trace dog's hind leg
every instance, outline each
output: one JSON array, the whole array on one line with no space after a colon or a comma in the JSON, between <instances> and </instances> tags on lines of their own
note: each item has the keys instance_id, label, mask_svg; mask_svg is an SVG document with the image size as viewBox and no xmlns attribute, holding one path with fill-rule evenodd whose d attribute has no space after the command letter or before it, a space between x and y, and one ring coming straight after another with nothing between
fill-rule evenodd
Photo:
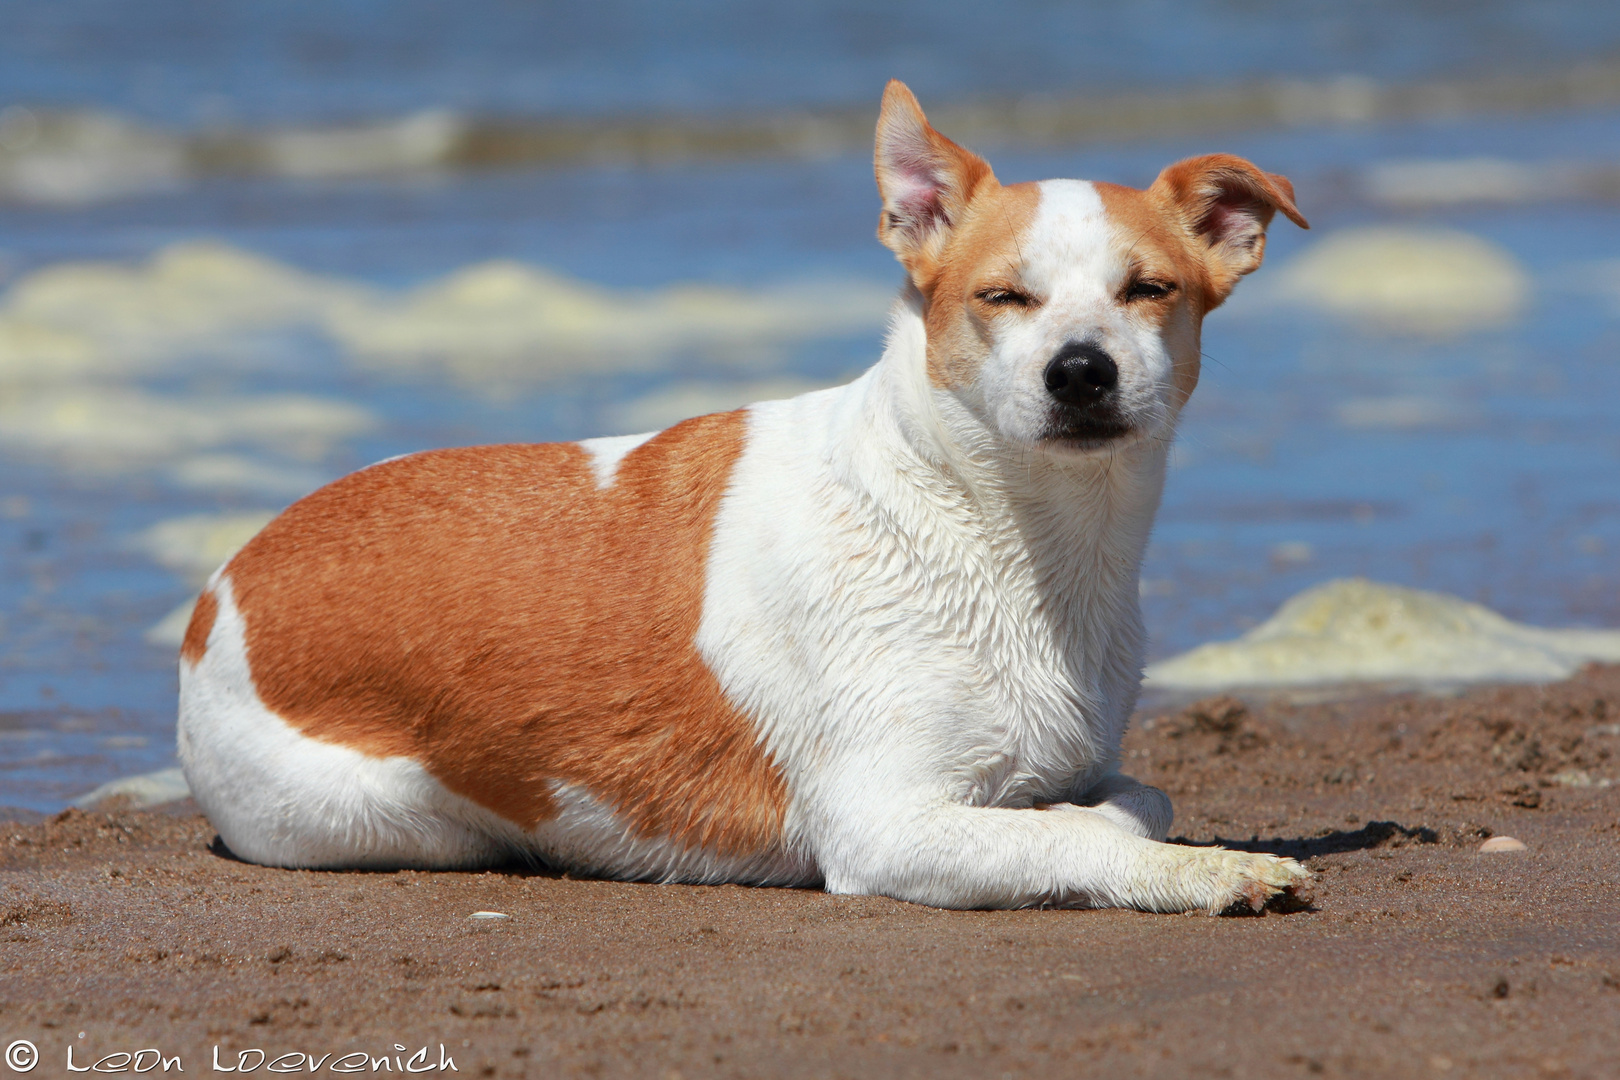
<instances>
[{"instance_id":1,"label":"dog's hind leg","mask_svg":"<svg viewBox=\"0 0 1620 1080\"><path fill-rule=\"evenodd\" d=\"M1158 841L1165 840L1173 819L1173 809L1170 799L1163 791L1119 773L1112 773L1092 785L1072 800L1076 805L1098 813L1136 835Z\"/></svg>"},{"instance_id":2,"label":"dog's hind leg","mask_svg":"<svg viewBox=\"0 0 1620 1080\"><path fill-rule=\"evenodd\" d=\"M233 854L256 863L299 868L473 868L503 861L525 846L520 831L445 787L411 758L374 756L303 735L265 705L255 688L244 641L242 617L233 603L229 580L221 578L210 587L217 611L203 651L182 661L177 749L194 797Z\"/></svg>"}]
</instances>

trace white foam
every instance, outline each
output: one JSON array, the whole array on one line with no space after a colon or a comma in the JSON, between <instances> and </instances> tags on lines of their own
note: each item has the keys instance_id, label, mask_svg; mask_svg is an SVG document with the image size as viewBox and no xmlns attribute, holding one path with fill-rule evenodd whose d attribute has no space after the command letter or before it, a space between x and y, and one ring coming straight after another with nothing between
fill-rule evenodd
<instances>
[{"instance_id":1,"label":"white foam","mask_svg":"<svg viewBox=\"0 0 1620 1080\"><path fill-rule=\"evenodd\" d=\"M174 608L156 623L147 628L142 634L142 640L148 644L165 649L178 649L183 641L196 605L197 597L192 597Z\"/></svg>"},{"instance_id":2,"label":"white foam","mask_svg":"<svg viewBox=\"0 0 1620 1080\"><path fill-rule=\"evenodd\" d=\"M163 396L117 386L75 384L8 388L0 382L0 450L53 457L69 465L111 472L125 472L188 457L200 451L231 445L252 445L297 459L318 460L342 440L372 429L377 422L369 411L343 402L302 395L270 395L235 398ZM192 486L206 486L210 470L193 466ZM243 486L241 470L226 486ZM226 480L221 468L212 469L214 479Z\"/></svg>"},{"instance_id":3,"label":"white foam","mask_svg":"<svg viewBox=\"0 0 1620 1080\"><path fill-rule=\"evenodd\" d=\"M103 784L74 800L72 805L84 809L93 809L116 797L126 798L131 808L148 808L167 804L187 798L191 793L181 768L171 768L151 773L122 778Z\"/></svg>"},{"instance_id":4,"label":"white foam","mask_svg":"<svg viewBox=\"0 0 1620 1080\"><path fill-rule=\"evenodd\" d=\"M1388 331L1443 336L1502 326L1518 318L1530 295L1529 276L1511 254L1482 238L1454 230L1371 227L1343 230L1327 237L1279 270L1269 291L1269 300L1316 308L1362 326Z\"/></svg>"},{"instance_id":5,"label":"white foam","mask_svg":"<svg viewBox=\"0 0 1620 1080\"><path fill-rule=\"evenodd\" d=\"M332 478L320 469L259 460L235 454L215 454L192 455L179 460L169 470L169 475L182 486L196 490L249 493L286 498L295 498L308 493Z\"/></svg>"},{"instance_id":6,"label":"white foam","mask_svg":"<svg viewBox=\"0 0 1620 1080\"><path fill-rule=\"evenodd\" d=\"M217 171L303 178L325 178L429 172L451 165L467 129L463 120L447 110L431 110L378 122L322 127L287 127L265 130L218 128L190 135L144 126L125 117L84 109L37 110L13 105L0 111L0 198L50 204L75 205L140 192L176 187Z\"/></svg>"},{"instance_id":7,"label":"white foam","mask_svg":"<svg viewBox=\"0 0 1620 1080\"><path fill-rule=\"evenodd\" d=\"M172 371L201 353L216 359L264 348L264 335L322 326L339 311L372 301L372 290L357 283L316 275L216 242L187 242L164 248L142 265L90 262L56 264L23 277L0 299L0 380L36 382L147 375Z\"/></svg>"},{"instance_id":8,"label":"white foam","mask_svg":"<svg viewBox=\"0 0 1620 1080\"><path fill-rule=\"evenodd\" d=\"M35 202L72 205L178 184L189 170L184 140L112 115L90 111L36 111L17 105L0 111L0 197Z\"/></svg>"},{"instance_id":9,"label":"white foam","mask_svg":"<svg viewBox=\"0 0 1620 1080\"><path fill-rule=\"evenodd\" d=\"M350 177L421 171L445 164L465 130L460 120L448 110L429 110L387 122L318 129L291 129L263 133L251 142L256 166L275 175L303 178Z\"/></svg>"},{"instance_id":10,"label":"white foam","mask_svg":"<svg viewBox=\"0 0 1620 1080\"><path fill-rule=\"evenodd\" d=\"M609 424L623 428L665 428L690 417L732 410L755 402L788 398L834 385L828 381L793 378L716 382L681 381L652 393L611 407L607 412Z\"/></svg>"},{"instance_id":11,"label":"white foam","mask_svg":"<svg viewBox=\"0 0 1620 1080\"><path fill-rule=\"evenodd\" d=\"M0 382L29 383L136 377L173 371L202 356L215 365L223 358L301 347L296 333L325 335L358 367L383 373L448 375L467 382L538 382L590 371L650 370L692 350L744 368L771 367L781 359L772 346L878 328L886 315L892 288L867 282L829 282L751 290L685 284L644 291L606 289L511 260L477 264L401 294L386 294L356 281L309 273L220 243L188 242L161 250L143 265L65 263L26 275L0 299Z\"/></svg>"},{"instance_id":12,"label":"white foam","mask_svg":"<svg viewBox=\"0 0 1620 1080\"><path fill-rule=\"evenodd\" d=\"M859 283L755 291L684 284L642 292L608 290L522 263L499 261L469 267L387 302L335 311L327 327L356 365L388 371L438 371L461 381L542 381L582 372L655 370L679 354L698 350L725 363L755 368L780 362L770 346L880 327L890 300L888 287Z\"/></svg>"},{"instance_id":13,"label":"white foam","mask_svg":"<svg viewBox=\"0 0 1620 1080\"><path fill-rule=\"evenodd\" d=\"M1479 409L1468 403L1444 398L1409 395L1386 397L1353 398L1342 402L1335 411L1341 424L1354 429L1418 430L1446 430L1470 427L1483 423L1484 417Z\"/></svg>"},{"instance_id":14,"label":"white foam","mask_svg":"<svg viewBox=\"0 0 1620 1080\"><path fill-rule=\"evenodd\" d=\"M1620 661L1620 631L1539 628L1515 623L1482 606L1448 595L1356 579L1341 579L1310 588L1285 602L1271 618L1234 641L1209 643L1147 667L1146 684L1150 689L1208 691L1240 687L1282 687L1358 682L1440 685L1480 682L1537 682L1564 679L1590 661Z\"/></svg>"},{"instance_id":15,"label":"white foam","mask_svg":"<svg viewBox=\"0 0 1620 1080\"><path fill-rule=\"evenodd\" d=\"M1363 186L1372 199L1406 208L1444 206L1476 202L1521 203L1557 198L1579 190L1580 172L1564 164L1540 162L1518 162L1492 158L1477 157L1460 159L1435 159L1392 161L1375 164L1367 170Z\"/></svg>"},{"instance_id":16,"label":"white foam","mask_svg":"<svg viewBox=\"0 0 1620 1080\"><path fill-rule=\"evenodd\" d=\"M134 546L164 567L175 572L191 583L199 585L218 567L224 563L276 516L276 511L263 510L221 514L196 514L167 519L146 529L135 538Z\"/></svg>"}]
</instances>

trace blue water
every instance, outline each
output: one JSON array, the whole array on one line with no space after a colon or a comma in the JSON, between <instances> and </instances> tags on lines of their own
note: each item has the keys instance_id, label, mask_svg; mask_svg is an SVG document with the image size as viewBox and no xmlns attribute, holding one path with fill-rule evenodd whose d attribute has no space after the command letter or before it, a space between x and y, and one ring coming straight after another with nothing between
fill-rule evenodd
<instances>
[{"instance_id":1,"label":"blue water","mask_svg":"<svg viewBox=\"0 0 1620 1080\"><path fill-rule=\"evenodd\" d=\"M867 104L893 76L933 101L1085 90L1133 90L1267 78L1355 74L1395 80L1527 70L1608 57L1620 46L1620 9L1602 2L1398 0L1272 0L1096 2L933 0L801 2L718 0L661 4L630 0L591 3L439 2L435 0L159 0L136 4L107 0L9 1L0 6L0 100L39 104L104 104L166 124L356 118L443 107L479 113L742 112L775 107Z\"/></svg>"},{"instance_id":2,"label":"blue water","mask_svg":"<svg viewBox=\"0 0 1620 1080\"><path fill-rule=\"evenodd\" d=\"M1620 205L1594 197L1400 212L1362 197L1357 179L1379 161L1477 157L1604 164L1620 161L1620 112L1596 111L1187 138L991 155L1003 181L1067 175L1145 185L1163 164L1196 151L1232 150L1293 178L1312 233L1279 222L1254 289L1322 235L1365 224L1448 226L1492 241L1517 259L1533 282L1529 310L1508 327L1440 340L1393 335L1303 311L1235 302L1206 322L1204 379L1190 408L1143 577L1154 656L1243 630L1307 584L1352 573L1456 593L1531 623L1620 626L1619 293L1601 264L1620 257ZM870 105L890 73L939 100L1351 73L1399 80L1601 60L1620 47L1620 7L1572 4L1446 4L966 5L708 5L166 4L0 4L0 104L86 106L183 128L213 122L274 123L384 116L441 105L478 113L740 112L809 105ZM899 286L898 268L871 236L877 211L868 158L853 154L811 162L718 162L645 169L568 168L333 182L222 178L69 208L0 202L0 288L42 267L96 257L136 262L175 241L212 237L308 270L400 289L493 257L516 258L612 287L650 288L691 281L747 287L821 277ZM40 455L13 455L0 463L0 804L50 809L105 779L173 763L173 655L140 637L191 589L129 544L143 528L181 514L270 506L263 494L198 494L153 471L101 476ZM310 339L252 356L198 363L140 383L152 393L293 391L360 403L382 419L373 433L342 441L311 466L329 477L390 454L436 445L609 434L615 405L684 379L735 377L720 359L697 352L653 373L577 377L496 394L433 377L385 378L344 364L328 343ZM834 380L867 367L880 349L877 329L790 346L765 373ZM1419 430L1353 429L1337 419L1343 401L1407 395L1456 403L1455 422Z\"/></svg>"}]
</instances>

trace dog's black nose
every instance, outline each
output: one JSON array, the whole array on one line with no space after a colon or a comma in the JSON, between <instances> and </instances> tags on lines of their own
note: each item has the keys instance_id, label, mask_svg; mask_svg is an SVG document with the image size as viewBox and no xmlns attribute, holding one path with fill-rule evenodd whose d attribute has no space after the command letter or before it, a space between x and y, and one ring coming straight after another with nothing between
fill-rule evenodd
<instances>
[{"instance_id":1,"label":"dog's black nose","mask_svg":"<svg viewBox=\"0 0 1620 1080\"><path fill-rule=\"evenodd\" d=\"M1060 402L1072 405L1085 405L1095 403L1116 386L1118 379L1118 367L1112 358L1100 347L1084 343L1070 343L1060 350L1046 368L1044 376L1045 385L1050 394Z\"/></svg>"}]
</instances>

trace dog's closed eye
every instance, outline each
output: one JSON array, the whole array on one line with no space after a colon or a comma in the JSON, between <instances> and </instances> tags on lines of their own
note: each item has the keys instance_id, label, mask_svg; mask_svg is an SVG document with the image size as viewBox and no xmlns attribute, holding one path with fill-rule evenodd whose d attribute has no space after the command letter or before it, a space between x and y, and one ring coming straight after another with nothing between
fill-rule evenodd
<instances>
[{"instance_id":1,"label":"dog's closed eye","mask_svg":"<svg viewBox=\"0 0 1620 1080\"><path fill-rule=\"evenodd\" d=\"M1030 294L1014 288L1003 286L991 286L980 290L975 294L975 298L992 307L1005 307L1028 308L1037 306L1038 301Z\"/></svg>"},{"instance_id":2,"label":"dog's closed eye","mask_svg":"<svg viewBox=\"0 0 1620 1080\"><path fill-rule=\"evenodd\" d=\"M1138 300L1149 300L1166 298L1175 292L1177 287L1174 283L1149 279L1137 279L1128 286L1125 293L1125 299L1127 303Z\"/></svg>"}]
</instances>

